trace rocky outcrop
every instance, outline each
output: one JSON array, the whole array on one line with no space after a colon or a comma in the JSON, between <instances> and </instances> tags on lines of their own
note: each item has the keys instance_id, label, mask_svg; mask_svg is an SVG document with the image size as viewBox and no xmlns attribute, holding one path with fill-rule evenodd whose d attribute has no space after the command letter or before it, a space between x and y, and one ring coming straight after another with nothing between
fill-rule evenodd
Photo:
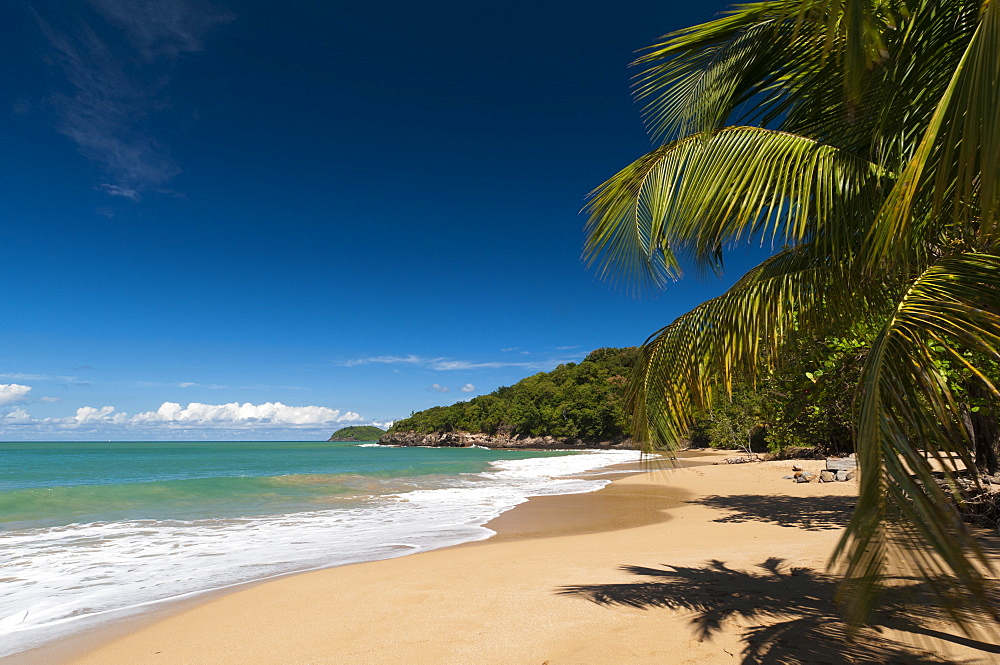
<instances>
[{"instance_id":1,"label":"rocky outcrop","mask_svg":"<svg viewBox=\"0 0 1000 665\"><path fill-rule=\"evenodd\" d=\"M383 435L378 439L378 443L384 445L444 447L465 447L478 446L488 448L523 449L632 449L631 438L624 438L614 441L588 441L577 439L567 439L548 436L540 437L490 435L457 431L459 432L437 432L428 434L413 432L390 432Z\"/></svg>"}]
</instances>

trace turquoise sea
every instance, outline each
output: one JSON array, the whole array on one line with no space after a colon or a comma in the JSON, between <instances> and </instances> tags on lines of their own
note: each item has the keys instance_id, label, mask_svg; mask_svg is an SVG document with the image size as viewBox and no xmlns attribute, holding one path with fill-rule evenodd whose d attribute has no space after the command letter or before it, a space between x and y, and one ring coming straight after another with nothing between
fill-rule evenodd
<instances>
[{"instance_id":1,"label":"turquoise sea","mask_svg":"<svg viewBox=\"0 0 1000 665\"><path fill-rule=\"evenodd\" d=\"M625 451L501 451L478 448L402 448L339 442L145 442L89 443L42 442L38 443L0 443L0 657L172 599L295 571L390 557L490 537L483 524L533 495L591 492L607 483L586 475L608 465L636 459L637 453Z\"/></svg>"}]
</instances>

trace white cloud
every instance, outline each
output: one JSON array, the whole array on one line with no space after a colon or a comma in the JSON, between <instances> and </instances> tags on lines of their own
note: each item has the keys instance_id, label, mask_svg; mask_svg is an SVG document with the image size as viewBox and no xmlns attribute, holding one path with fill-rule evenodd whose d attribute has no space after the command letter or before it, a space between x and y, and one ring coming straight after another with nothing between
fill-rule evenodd
<instances>
[{"instance_id":1,"label":"white cloud","mask_svg":"<svg viewBox=\"0 0 1000 665\"><path fill-rule=\"evenodd\" d=\"M463 392L470 393L474 391L475 387L472 383L468 383L464 385L459 389Z\"/></svg>"},{"instance_id":2,"label":"white cloud","mask_svg":"<svg viewBox=\"0 0 1000 665\"><path fill-rule=\"evenodd\" d=\"M359 413L316 406L290 406L277 402L210 405L193 402L184 407L177 403L165 402L156 411L144 412L132 416L109 405L98 408L89 406L77 408L74 416L59 418L34 418L23 409L10 407L7 414L0 413L0 436L23 440L81 439L178 440L205 438L217 440L286 440L298 438L323 440L333 428L345 424L367 424ZM371 423L381 427L390 427L389 423Z\"/></svg>"},{"instance_id":3,"label":"white cloud","mask_svg":"<svg viewBox=\"0 0 1000 665\"><path fill-rule=\"evenodd\" d=\"M254 424L293 426L314 426L345 422L351 422L362 419L358 414L350 411L342 414L340 410L317 406L289 406L276 401L255 405L248 402L242 404L235 402L218 405L205 404L193 402L184 407L174 402L164 402L157 411L139 413L130 420L134 423L163 423L187 426L226 426Z\"/></svg>"},{"instance_id":4,"label":"white cloud","mask_svg":"<svg viewBox=\"0 0 1000 665\"><path fill-rule=\"evenodd\" d=\"M39 401L49 403L53 403L62 401L62 399L58 397L44 396L40 398L39 397Z\"/></svg>"},{"instance_id":5,"label":"white cloud","mask_svg":"<svg viewBox=\"0 0 1000 665\"><path fill-rule=\"evenodd\" d=\"M25 411L21 408L17 407L3 417L1 422L4 424L27 424L33 421L32 417Z\"/></svg>"},{"instance_id":6,"label":"white cloud","mask_svg":"<svg viewBox=\"0 0 1000 665\"><path fill-rule=\"evenodd\" d=\"M12 404L22 400L32 388L28 386L17 384L0 384L0 406L5 405Z\"/></svg>"},{"instance_id":7,"label":"white cloud","mask_svg":"<svg viewBox=\"0 0 1000 665\"><path fill-rule=\"evenodd\" d=\"M431 389L437 392L444 393L450 392L450 388L446 386L442 386L436 383L431 385Z\"/></svg>"},{"instance_id":8,"label":"white cloud","mask_svg":"<svg viewBox=\"0 0 1000 665\"><path fill-rule=\"evenodd\" d=\"M114 406L104 406L99 409L92 407L86 406L78 408L74 417L67 419L65 424L72 426L76 425L100 423L115 424L121 424L127 422L127 414L122 412L116 413Z\"/></svg>"}]
</instances>

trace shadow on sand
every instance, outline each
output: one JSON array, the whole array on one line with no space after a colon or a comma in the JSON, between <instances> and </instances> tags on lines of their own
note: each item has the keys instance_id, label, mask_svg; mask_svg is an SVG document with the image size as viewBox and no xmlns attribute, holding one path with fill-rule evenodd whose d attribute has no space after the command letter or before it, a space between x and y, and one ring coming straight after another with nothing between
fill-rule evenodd
<instances>
[{"instance_id":1,"label":"shadow on sand","mask_svg":"<svg viewBox=\"0 0 1000 665\"><path fill-rule=\"evenodd\" d=\"M811 497L744 495L730 495L726 496L707 496L690 502L721 510L729 511L732 513L712 521L727 523L752 522L767 523L813 531L840 529L847 525L857 501L857 497L832 495Z\"/></svg>"},{"instance_id":2,"label":"shadow on sand","mask_svg":"<svg viewBox=\"0 0 1000 665\"><path fill-rule=\"evenodd\" d=\"M743 632L742 663L784 665L808 663L832 664L881 663L907 664L964 662L943 659L930 652L916 650L881 634L884 628L891 628L930 638L940 639L980 650L982 662L998 662L1000 647L994 644L930 629L924 626L925 620L939 618L932 607L914 603L921 591L913 585L901 590L898 599L889 599L874 625L849 633L848 628L839 618L834 603L837 579L809 568L787 568L782 559L771 558L759 565L759 571L748 572L728 568L722 561L710 561L703 567L666 566L661 569L627 565L622 569L646 580L627 583L563 587L558 593L582 597L601 605L617 605L645 609L664 608L696 612L692 622L694 631L701 640L711 638L727 619L739 619L757 624Z\"/></svg>"}]
</instances>

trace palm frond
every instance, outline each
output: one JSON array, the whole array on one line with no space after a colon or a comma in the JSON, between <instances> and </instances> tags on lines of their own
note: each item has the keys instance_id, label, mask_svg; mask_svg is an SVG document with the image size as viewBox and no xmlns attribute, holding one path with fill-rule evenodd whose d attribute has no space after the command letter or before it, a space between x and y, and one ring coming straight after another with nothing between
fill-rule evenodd
<instances>
[{"instance_id":1,"label":"palm frond","mask_svg":"<svg viewBox=\"0 0 1000 665\"><path fill-rule=\"evenodd\" d=\"M916 278L872 345L861 382L858 446L861 475L859 506L832 560L845 571L845 604L851 619L859 623L868 617L888 579L894 575L912 575L928 580L944 607L953 609L953 619L962 623L955 603L974 601L989 609L983 574L990 565L964 525L954 504L960 497L939 487L934 472L943 472L946 483L953 488L956 475L963 467L973 469L967 430L961 420L958 401L937 366L942 356L964 357L964 351L1000 359L1000 255L968 253L942 259Z\"/></svg>"},{"instance_id":2,"label":"palm frond","mask_svg":"<svg viewBox=\"0 0 1000 665\"><path fill-rule=\"evenodd\" d=\"M644 68L635 78L634 97L644 104L643 117L654 139L672 139L717 129L727 122L736 109L750 98L762 96L774 100L782 78L795 78L795 68L814 51L808 37L793 39L793 25L771 15L785 3L781 0L742 6L721 19L666 35L632 64ZM768 105L761 98L757 105Z\"/></svg>"},{"instance_id":3,"label":"palm frond","mask_svg":"<svg viewBox=\"0 0 1000 665\"><path fill-rule=\"evenodd\" d=\"M890 0L772 0L736 5L719 19L665 35L632 64L645 68L636 78L635 97L644 103L643 115L654 139L672 140L689 134L715 130L726 124L747 124L750 118L774 119L786 115L801 95L830 82L840 98L835 103L841 122L847 106L853 114L861 101L862 89L872 68L889 57L885 38L887 26L894 27L907 12L906 3ZM739 107L749 101L748 107L741 117Z\"/></svg>"},{"instance_id":4,"label":"palm frond","mask_svg":"<svg viewBox=\"0 0 1000 665\"><path fill-rule=\"evenodd\" d=\"M679 274L676 252L688 252L698 260L715 268L721 267L720 251L726 243L754 238L775 244L793 244L822 237L827 252L847 253L857 241L858 229L867 228L869 212L877 208L881 183L889 177L881 168L846 152L806 138L762 128L736 127L686 138L664 146L637 160L596 189L591 196L584 254L588 266L598 265L601 277L635 276L641 285L661 286Z\"/></svg>"},{"instance_id":5,"label":"palm frond","mask_svg":"<svg viewBox=\"0 0 1000 665\"><path fill-rule=\"evenodd\" d=\"M915 151L883 205L870 232L869 261L872 268L880 268L887 262L894 263L907 270L925 246L939 240L942 235L956 232L981 245L994 242L997 236L1000 206L1000 91L1000 10L993 3L985 3L977 28L953 74Z\"/></svg>"}]
</instances>

